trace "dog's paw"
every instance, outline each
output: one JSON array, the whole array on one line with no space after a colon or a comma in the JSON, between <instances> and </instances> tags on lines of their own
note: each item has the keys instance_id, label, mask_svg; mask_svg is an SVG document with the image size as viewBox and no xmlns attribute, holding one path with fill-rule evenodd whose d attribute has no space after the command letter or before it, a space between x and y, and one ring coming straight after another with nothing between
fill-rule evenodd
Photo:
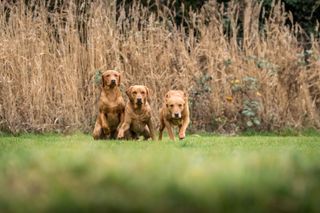
<instances>
[{"instance_id":1,"label":"dog's paw","mask_svg":"<svg viewBox=\"0 0 320 213\"><path fill-rule=\"evenodd\" d=\"M179 135L179 139L181 140L185 138L185 133L184 132L180 132Z\"/></svg>"},{"instance_id":2,"label":"dog's paw","mask_svg":"<svg viewBox=\"0 0 320 213\"><path fill-rule=\"evenodd\" d=\"M117 137L117 139L123 139L124 138L124 134L123 131L119 131Z\"/></svg>"},{"instance_id":3,"label":"dog's paw","mask_svg":"<svg viewBox=\"0 0 320 213\"><path fill-rule=\"evenodd\" d=\"M99 140L100 139L100 135L94 134L92 135L94 140Z\"/></svg>"}]
</instances>

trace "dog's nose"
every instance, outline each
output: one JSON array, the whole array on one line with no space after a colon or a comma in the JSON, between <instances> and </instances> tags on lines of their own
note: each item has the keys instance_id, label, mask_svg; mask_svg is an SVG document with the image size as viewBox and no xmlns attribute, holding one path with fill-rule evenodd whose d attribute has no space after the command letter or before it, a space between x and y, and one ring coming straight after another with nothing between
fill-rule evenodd
<instances>
[{"instance_id":1,"label":"dog's nose","mask_svg":"<svg viewBox=\"0 0 320 213\"><path fill-rule=\"evenodd\" d=\"M142 98L137 98L137 102L138 104L142 104Z\"/></svg>"},{"instance_id":2,"label":"dog's nose","mask_svg":"<svg viewBox=\"0 0 320 213\"><path fill-rule=\"evenodd\" d=\"M179 113L174 113L175 118L179 118Z\"/></svg>"},{"instance_id":3,"label":"dog's nose","mask_svg":"<svg viewBox=\"0 0 320 213\"><path fill-rule=\"evenodd\" d=\"M113 78L111 81L112 84L115 84L116 82L115 78L114 80Z\"/></svg>"}]
</instances>

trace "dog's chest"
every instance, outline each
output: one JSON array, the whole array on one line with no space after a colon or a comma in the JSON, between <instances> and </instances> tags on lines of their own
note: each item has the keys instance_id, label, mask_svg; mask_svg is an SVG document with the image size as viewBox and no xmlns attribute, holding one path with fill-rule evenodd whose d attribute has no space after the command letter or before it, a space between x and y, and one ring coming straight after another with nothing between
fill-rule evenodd
<instances>
[{"instance_id":1,"label":"dog's chest","mask_svg":"<svg viewBox=\"0 0 320 213\"><path fill-rule=\"evenodd\" d=\"M148 114L139 114L133 113L132 117L132 121L138 123L142 123L146 124L150 118L149 112Z\"/></svg>"},{"instance_id":2,"label":"dog's chest","mask_svg":"<svg viewBox=\"0 0 320 213\"><path fill-rule=\"evenodd\" d=\"M172 125L180 126L182 123L182 119L170 119L170 123L174 124Z\"/></svg>"},{"instance_id":3,"label":"dog's chest","mask_svg":"<svg viewBox=\"0 0 320 213\"><path fill-rule=\"evenodd\" d=\"M108 113L106 116L110 129L112 130L117 128L120 122L120 118L119 113Z\"/></svg>"},{"instance_id":4,"label":"dog's chest","mask_svg":"<svg viewBox=\"0 0 320 213\"><path fill-rule=\"evenodd\" d=\"M101 102L103 102L102 107L104 112L109 113L117 113L121 111L123 111L124 107L123 104L121 104L117 101L112 102L107 99L105 99Z\"/></svg>"},{"instance_id":5,"label":"dog's chest","mask_svg":"<svg viewBox=\"0 0 320 213\"><path fill-rule=\"evenodd\" d=\"M149 115L138 115L136 114L132 116L131 128L134 132L138 133L142 133L144 131L148 121L149 121L150 117Z\"/></svg>"}]
</instances>

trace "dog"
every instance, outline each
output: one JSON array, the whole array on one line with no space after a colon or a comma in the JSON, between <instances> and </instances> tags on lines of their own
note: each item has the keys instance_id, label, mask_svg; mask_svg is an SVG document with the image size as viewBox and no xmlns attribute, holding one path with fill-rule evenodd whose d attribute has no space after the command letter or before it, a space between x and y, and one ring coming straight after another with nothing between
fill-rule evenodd
<instances>
[{"instance_id":1,"label":"dog","mask_svg":"<svg viewBox=\"0 0 320 213\"><path fill-rule=\"evenodd\" d=\"M166 94L164 98L164 102L162 107L160 110L160 121L159 140L162 140L162 134L165 127L166 127L169 136L171 140L174 140L174 136L173 129L174 125L179 127L179 139L184 139L186 130L190 122L189 113L188 98L187 94L183 91L179 90L171 90L166 93Z\"/></svg>"},{"instance_id":2,"label":"dog","mask_svg":"<svg viewBox=\"0 0 320 213\"><path fill-rule=\"evenodd\" d=\"M141 85L135 85L130 87L125 91L129 99L125 107L125 113L124 120L119 130L118 135L118 139L126 138L127 139L131 138L136 140L141 134L145 140L149 139L150 137L155 141L154 129L151 118L151 108L149 104L150 100L150 91L147 86Z\"/></svg>"},{"instance_id":3,"label":"dog","mask_svg":"<svg viewBox=\"0 0 320 213\"><path fill-rule=\"evenodd\" d=\"M107 70L102 73L102 89L99 100L98 105L99 110L92 136L95 140L100 139L105 139L109 137L111 139L116 139L117 134L117 130L123 121L124 117L124 113L125 103L120 90L119 87L121 83L121 74L114 70Z\"/></svg>"}]
</instances>

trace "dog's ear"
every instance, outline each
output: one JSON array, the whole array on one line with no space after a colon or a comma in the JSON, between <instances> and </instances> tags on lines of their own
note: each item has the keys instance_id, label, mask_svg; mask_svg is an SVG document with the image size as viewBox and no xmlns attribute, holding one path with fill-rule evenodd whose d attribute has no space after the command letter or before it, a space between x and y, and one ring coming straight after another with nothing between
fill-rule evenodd
<instances>
[{"instance_id":1,"label":"dog's ear","mask_svg":"<svg viewBox=\"0 0 320 213\"><path fill-rule=\"evenodd\" d=\"M169 97L171 96L167 93L164 97L164 102L166 105L167 108L168 106L167 102Z\"/></svg>"},{"instance_id":2,"label":"dog's ear","mask_svg":"<svg viewBox=\"0 0 320 213\"><path fill-rule=\"evenodd\" d=\"M146 93L147 100L150 104L151 100L151 97L150 99L152 91L151 89L150 89L146 86L145 85Z\"/></svg>"},{"instance_id":3,"label":"dog's ear","mask_svg":"<svg viewBox=\"0 0 320 213\"><path fill-rule=\"evenodd\" d=\"M170 97L170 95L171 94L167 93L164 98L164 101L167 102L167 101Z\"/></svg>"},{"instance_id":4,"label":"dog's ear","mask_svg":"<svg viewBox=\"0 0 320 213\"><path fill-rule=\"evenodd\" d=\"M126 89L126 93L128 97L129 96L131 95L132 86L130 86L130 87Z\"/></svg>"},{"instance_id":5,"label":"dog's ear","mask_svg":"<svg viewBox=\"0 0 320 213\"><path fill-rule=\"evenodd\" d=\"M130 101L133 102L134 101L132 97L131 92L133 87L131 85L130 87L126 89L126 93Z\"/></svg>"},{"instance_id":6,"label":"dog's ear","mask_svg":"<svg viewBox=\"0 0 320 213\"><path fill-rule=\"evenodd\" d=\"M122 73L119 72L118 81L118 86L122 85L121 84L122 77Z\"/></svg>"},{"instance_id":7,"label":"dog's ear","mask_svg":"<svg viewBox=\"0 0 320 213\"><path fill-rule=\"evenodd\" d=\"M151 95L151 91L146 85L145 87L147 94L147 96L150 96Z\"/></svg>"},{"instance_id":8,"label":"dog's ear","mask_svg":"<svg viewBox=\"0 0 320 213\"><path fill-rule=\"evenodd\" d=\"M102 72L101 78L102 84L103 89L105 85L105 76Z\"/></svg>"},{"instance_id":9,"label":"dog's ear","mask_svg":"<svg viewBox=\"0 0 320 213\"><path fill-rule=\"evenodd\" d=\"M187 102L188 100L188 96L187 92L183 91L183 96L185 101Z\"/></svg>"}]
</instances>

